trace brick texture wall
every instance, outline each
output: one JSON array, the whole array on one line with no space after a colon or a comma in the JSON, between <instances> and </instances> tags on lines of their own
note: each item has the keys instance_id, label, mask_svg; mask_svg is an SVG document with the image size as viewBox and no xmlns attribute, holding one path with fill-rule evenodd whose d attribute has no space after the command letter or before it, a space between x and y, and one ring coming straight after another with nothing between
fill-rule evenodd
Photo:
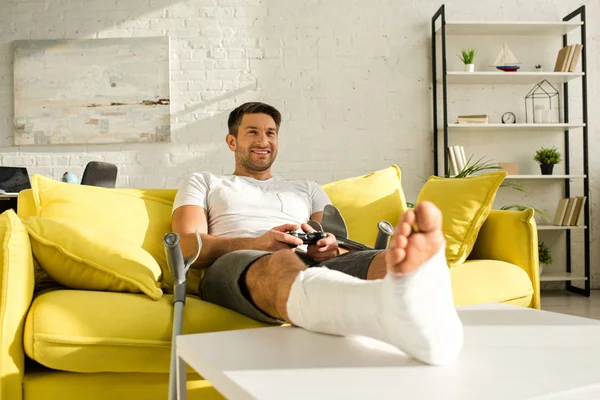
<instances>
[{"instance_id":1,"label":"brick texture wall","mask_svg":"<svg viewBox=\"0 0 600 400\"><path fill-rule=\"evenodd\" d=\"M50 0L30 1L0 0L0 161L2 165L26 165L31 172L58 178L67 170L80 176L87 161L102 160L119 165L119 187L176 187L186 174L200 169L229 174L233 169L233 157L224 143L228 111L243 102L257 100L273 104L281 110L284 118L280 138L280 153L273 172L288 177L307 177L321 183L361 174L396 163L401 166L407 199L414 201L425 179L432 174L430 39L430 18L443 1L337 0ZM151 144L14 147L12 129L13 108L12 41L29 39L134 37L166 35L171 38L171 71L172 143ZM590 120L591 201L593 214L592 233L592 260L599 259L596 213L600 184L595 180L600 164L594 156L600 149L598 134L600 119L595 111L600 90L598 67L600 7L597 2L530 0L483 1L446 0L448 20L558 20L582 4L588 4L588 37ZM487 69L499 51L502 40L508 40L514 53L523 61L523 68L531 70L534 63L542 62L551 71L560 38L549 42L542 38L507 38L461 38L449 43L449 68L461 68L455 54L461 46L475 45L478 49L477 69ZM532 153L542 144L563 143L561 134L551 138L473 134L452 138L454 144L462 144L469 154L494 160L519 162L523 173L537 173ZM450 118L460 113L487 113L497 121L504 111L512 110L524 119L523 97L530 87L503 88L497 87L463 87L451 89ZM500 191L495 206L513 202L535 205L552 215L563 186L531 183L526 195ZM600 262L594 261L595 282L599 282ZM574 145L572 157L576 163L582 156ZM560 236L545 239L559 243ZM519 139L518 153L513 144Z\"/></svg>"}]
</instances>

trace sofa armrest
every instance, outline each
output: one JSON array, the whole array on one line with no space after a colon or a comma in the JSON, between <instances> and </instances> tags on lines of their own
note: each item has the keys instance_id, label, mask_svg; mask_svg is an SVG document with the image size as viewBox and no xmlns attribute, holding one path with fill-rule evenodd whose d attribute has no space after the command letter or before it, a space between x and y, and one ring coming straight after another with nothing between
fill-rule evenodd
<instances>
[{"instance_id":1,"label":"sofa armrest","mask_svg":"<svg viewBox=\"0 0 600 400\"><path fill-rule=\"evenodd\" d=\"M530 278L534 292L530 307L540 309L540 292L537 226L534 217L534 210L529 209L521 211L492 210L481 229L469 259L487 259L503 261L516 265L524 270Z\"/></svg>"},{"instance_id":2,"label":"sofa armrest","mask_svg":"<svg viewBox=\"0 0 600 400\"><path fill-rule=\"evenodd\" d=\"M0 215L0 237L1 241L0 254L0 400L21 400L23 396L22 381L24 373L25 354L23 344L23 327L33 296L35 280L35 275L32 251L27 231L20 219L11 209Z\"/></svg>"}]
</instances>

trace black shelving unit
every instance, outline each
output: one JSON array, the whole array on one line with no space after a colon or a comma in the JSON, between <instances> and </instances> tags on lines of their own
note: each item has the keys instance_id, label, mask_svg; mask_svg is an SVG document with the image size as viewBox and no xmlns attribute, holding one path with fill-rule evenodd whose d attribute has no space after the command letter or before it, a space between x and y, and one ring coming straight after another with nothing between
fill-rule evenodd
<instances>
[{"instance_id":1,"label":"black shelving unit","mask_svg":"<svg viewBox=\"0 0 600 400\"><path fill-rule=\"evenodd\" d=\"M431 48L433 89L433 138L434 158L433 169L435 175L443 176L449 172L449 158L447 149L449 144L448 95L447 44L448 28L445 5L442 5L433 16L431 20L431 36L432 44ZM568 22L580 19L580 29L582 49L581 59L582 73L575 78L581 80L582 89L583 155L583 195L587 197L584 209L584 262L585 288L575 287L567 275L564 279L552 279L566 281L566 289L571 292L590 297L591 278L590 273L590 214L589 179L588 134L587 73L586 14L585 5L577 9L563 18L562 22ZM571 196L571 169L570 148L569 83L573 76L566 76L562 88L563 121L566 125L564 129L564 151L565 177L564 194L566 198ZM566 228L566 274L572 273L571 230ZM568 45L568 34L563 33L563 46ZM550 76L554 73L539 73L541 81L546 76ZM441 46L441 60L438 56L438 46ZM440 138L443 144L443 152L440 152ZM441 61L441 77L437 75ZM441 85L441 109L440 107L439 90ZM439 119L440 110L441 110L441 125ZM520 71L515 73L523 75Z\"/></svg>"}]
</instances>

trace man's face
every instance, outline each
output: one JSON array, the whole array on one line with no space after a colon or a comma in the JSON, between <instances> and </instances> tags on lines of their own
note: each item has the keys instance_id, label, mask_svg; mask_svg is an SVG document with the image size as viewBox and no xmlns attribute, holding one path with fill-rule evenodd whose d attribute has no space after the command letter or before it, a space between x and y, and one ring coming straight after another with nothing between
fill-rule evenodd
<instances>
[{"instance_id":1,"label":"man's face","mask_svg":"<svg viewBox=\"0 0 600 400\"><path fill-rule=\"evenodd\" d=\"M231 150L235 152L236 164L241 166L249 172L262 172L268 170L275 160L278 149L278 134L275 122L271 116L262 113L258 114L245 114L239 126L237 138L229 134L227 142Z\"/></svg>"}]
</instances>

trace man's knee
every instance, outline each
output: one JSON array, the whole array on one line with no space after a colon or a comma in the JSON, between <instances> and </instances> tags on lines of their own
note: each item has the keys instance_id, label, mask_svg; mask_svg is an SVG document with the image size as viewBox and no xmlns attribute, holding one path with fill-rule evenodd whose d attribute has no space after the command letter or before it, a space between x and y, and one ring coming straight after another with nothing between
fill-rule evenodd
<instances>
[{"instance_id":1,"label":"man's knee","mask_svg":"<svg viewBox=\"0 0 600 400\"><path fill-rule=\"evenodd\" d=\"M304 264L294 252L287 250L281 250L260 258L251 263L246 272L245 279L246 286L250 290L257 286L276 285L281 281L283 277L297 272L305 268Z\"/></svg>"}]
</instances>

